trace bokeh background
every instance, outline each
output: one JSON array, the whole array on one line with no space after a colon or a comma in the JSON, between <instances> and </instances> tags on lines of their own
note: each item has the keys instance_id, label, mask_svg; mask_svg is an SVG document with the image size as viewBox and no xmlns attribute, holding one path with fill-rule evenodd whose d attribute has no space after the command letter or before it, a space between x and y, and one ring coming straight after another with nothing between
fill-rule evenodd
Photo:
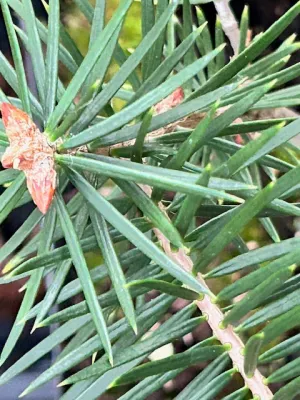
<instances>
[{"instance_id":1,"label":"bokeh background","mask_svg":"<svg viewBox=\"0 0 300 400\"><path fill-rule=\"evenodd\" d=\"M250 24L254 35L266 29L297 1L294 0L238 0L232 0L231 5L238 19L246 3L250 5ZM18 291L24 282L20 284L19 282L1 286L0 297L0 347L2 347L15 317L23 295ZM89 38L89 24L72 0L61 0L62 8L61 18L79 47L82 54L86 54ZM15 400L24 387L48 366L54 353L34 366L29 370L1 389L0 400ZM135 2L131 8L122 32L120 43L123 48L129 50L134 49L139 42L141 33L140 18L140 2ZM199 365L186 371L173 381L165 385L164 389L149 398L153 400L172 399L198 372L203 366ZM14 211L0 227L0 244L8 240L32 210L34 205L29 204ZM12 363L49 333L48 329L40 329L30 335L31 326L29 325L23 333L22 337L8 364L4 365L3 370ZM253 224L242 234L249 247L254 248L271 242L264 232L258 225ZM191 334L187 335L183 340L176 343L172 351L179 352L210 335L209 328L205 331L202 324L200 329ZM282 238L293 237L300 228L300 220L285 219L276 224ZM59 399L61 395L54 383L28 396L28 400L50 400ZM11 60L9 47L2 15L0 15L0 50ZM287 37L293 33L300 34L300 20L297 19L272 46L277 47ZM213 27L215 16L215 10L213 4L207 4L202 7L211 27ZM40 0L32 0L37 14L41 20L46 21L46 15ZM119 0L107 0L107 18L109 19L114 10L119 5ZM98 254L88 254L87 256L91 267L100 263L101 259ZM177 312L185 304L183 300L178 300L173 306L169 313ZM101 400L110 400L119 398L119 392L113 392L108 395L101 396ZM0 85L5 93L12 95L12 91L5 83L0 74ZM24 53L24 59L27 64L27 72L30 80L31 75L29 57ZM118 67L115 63L110 69L106 79L108 80ZM296 53L291 59L290 63L299 62L300 55ZM66 84L69 78L67 71L60 71ZM181 17L181 10L178 8L178 17ZM72 196L72 189L70 188L69 196ZM43 287L39 295L43 296ZM225 391L220 398L226 395ZM16 19L17 24L22 23ZM105 281L102 288L105 289ZM227 257L231 256L229 251ZM171 349L164 349L168 352ZM34 81L32 87L34 91Z\"/></svg>"}]
</instances>

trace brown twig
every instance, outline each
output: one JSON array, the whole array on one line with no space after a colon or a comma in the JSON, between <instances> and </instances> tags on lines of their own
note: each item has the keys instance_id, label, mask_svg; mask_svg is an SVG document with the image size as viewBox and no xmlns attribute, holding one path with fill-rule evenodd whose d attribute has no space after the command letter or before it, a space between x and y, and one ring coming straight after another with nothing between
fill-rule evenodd
<instances>
[{"instance_id":1,"label":"brown twig","mask_svg":"<svg viewBox=\"0 0 300 400\"><path fill-rule=\"evenodd\" d=\"M243 378L245 383L253 394L253 397L257 396L262 400L268 400L273 398L273 395L270 389L264 383L264 377L257 368L252 377L248 377L244 371L244 358L243 354L244 350L244 344L238 335L234 332L233 327L229 324L225 329L220 325L224 318L224 315L217 305L214 303L209 295L205 295L203 299L196 302L197 306L202 313L207 316L209 324L215 337L223 344L230 345L230 349L228 352L233 364L237 369ZM182 268L187 272L192 273L193 263L190 257L181 248L178 252L173 252L169 241L158 228L153 229L155 235L159 241L165 253ZM200 283L210 291L207 286L201 274L197 274L197 278ZM142 188L150 197L151 194L151 187L143 185ZM159 203L159 208L167 215L165 208L162 203Z\"/></svg>"},{"instance_id":2,"label":"brown twig","mask_svg":"<svg viewBox=\"0 0 300 400\"><path fill-rule=\"evenodd\" d=\"M219 16L221 24L225 34L229 39L231 45L233 49L235 56L238 52L240 37L240 33L238 24L232 11L229 4L229 0L213 0L217 12Z\"/></svg>"}]
</instances>

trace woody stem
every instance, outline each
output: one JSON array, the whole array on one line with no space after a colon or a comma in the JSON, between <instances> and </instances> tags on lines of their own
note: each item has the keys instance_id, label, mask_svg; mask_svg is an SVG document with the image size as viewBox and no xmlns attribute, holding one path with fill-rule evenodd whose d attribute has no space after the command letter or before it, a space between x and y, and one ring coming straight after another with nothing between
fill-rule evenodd
<instances>
[{"instance_id":1,"label":"woody stem","mask_svg":"<svg viewBox=\"0 0 300 400\"><path fill-rule=\"evenodd\" d=\"M238 52L240 37L240 33L238 24L232 11L229 4L229 0L214 0L214 4L217 12L219 16L221 24L225 33L229 40L234 52L235 56Z\"/></svg>"}]
</instances>

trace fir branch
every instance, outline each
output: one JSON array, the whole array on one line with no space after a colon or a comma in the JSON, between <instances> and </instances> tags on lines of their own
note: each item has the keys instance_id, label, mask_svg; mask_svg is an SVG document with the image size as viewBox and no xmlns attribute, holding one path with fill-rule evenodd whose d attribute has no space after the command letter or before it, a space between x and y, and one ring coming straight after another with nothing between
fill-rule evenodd
<instances>
[{"instance_id":1,"label":"fir branch","mask_svg":"<svg viewBox=\"0 0 300 400\"><path fill-rule=\"evenodd\" d=\"M251 391L253 395L265 400L272 399L273 395L269 387L265 385L264 380L265 379L258 369L256 369L251 377L247 376L244 370L244 344L238 335L234 331L233 327L229 324L226 328L222 327L222 322L224 318L224 314L222 312L209 295L205 295L203 299L195 302L202 314L208 317L207 321L215 337L223 344L229 344L231 347L228 353L232 361L233 366L237 369L243 378L245 383ZM192 273L193 267L193 262L183 249L179 249L177 252L173 252L171 248L170 242L162 233L159 229L153 228L154 233L161 245L164 251L168 256L185 270ZM151 195L151 188L143 184L142 188L150 198ZM202 285L208 288L205 281L200 273L198 273L197 278ZM166 210L162 203L159 203L159 208L167 215Z\"/></svg>"}]
</instances>

